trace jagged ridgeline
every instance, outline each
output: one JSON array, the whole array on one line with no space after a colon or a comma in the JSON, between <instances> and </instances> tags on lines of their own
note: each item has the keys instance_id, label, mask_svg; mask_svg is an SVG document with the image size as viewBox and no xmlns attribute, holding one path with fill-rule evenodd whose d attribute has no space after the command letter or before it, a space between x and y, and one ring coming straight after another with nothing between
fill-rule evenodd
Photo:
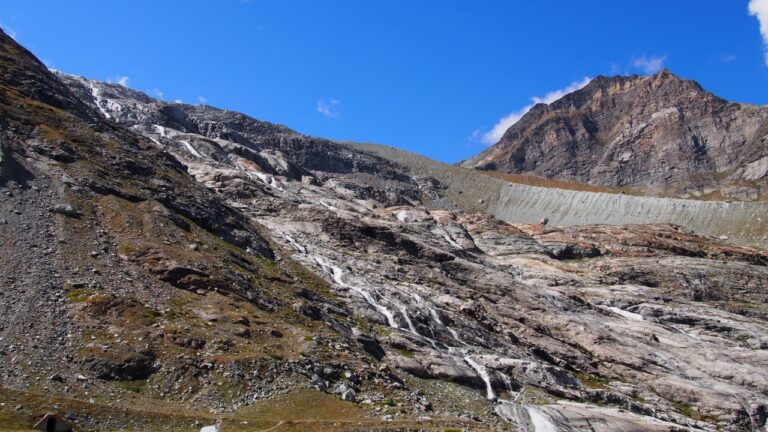
<instances>
[{"instance_id":1,"label":"jagged ridgeline","mask_svg":"<svg viewBox=\"0 0 768 432\"><path fill-rule=\"evenodd\" d=\"M563 226L506 223L474 208L454 191L488 178L484 173L436 165L429 176L368 147L305 136L287 128L209 106L166 103L122 86L52 72L7 35L0 38L0 428L27 430L50 411L80 430L190 430L219 423L223 430L598 430L754 430L765 426L768 387L767 256L763 250L732 246L669 224Z\"/></svg>"},{"instance_id":2,"label":"jagged ridgeline","mask_svg":"<svg viewBox=\"0 0 768 432\"><path fill-rule=\"evenodd\" d=\"M538 104L506 131L498 143L461 164L466 167L512 174L525 174L546 178L614 188L643 194L749 201L765 198L768 179L768 107L729 102L706 91L697 82L679 78L665 69L652 76L597 77L584 87L550 104Z\"/></svg>"}]
</instances>

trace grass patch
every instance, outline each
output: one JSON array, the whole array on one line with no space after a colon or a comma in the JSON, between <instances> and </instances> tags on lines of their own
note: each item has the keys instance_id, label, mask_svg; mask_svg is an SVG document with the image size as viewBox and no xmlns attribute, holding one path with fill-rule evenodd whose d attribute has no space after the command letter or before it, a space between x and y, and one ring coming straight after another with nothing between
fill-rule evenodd
<instances>
[{"instance_id":1,"label":"grass patch","mask_svg":"<svg viewBox=\"0 0 768 432\"><path fill-rule=\"evenodd\" d=\"M86 297L84 301L88 303L105 303L115 298L108 294L102 293L96 293Z\"/></svg>"},{"instance_id":2,"label":"grass patch","mask_svg":"<svg viewBox=\"0 0 768 432\"><path fill-rule=\"evenodd\" d=\"M31 430L32 422L28 419L19 417L12 413L4 411L0 411L0 430L7 431L17 430L21 430L26 431Z\"/></svg>"},{"instance_id":3,"label":"grass patch","mask_svg":"<svg viewBox=\"0 0 768 432\"><path fill-rule=\"evenodd\" d=\"M40 135L43 140L49 142L53 142L62 141L66 138L65 131L50 126L45 124L41 124L37 127L39 127Z\"/></svg>"},{"instance_id":4,"label":"grass patch","mask_svg":"<svg viewBox=\"0 0 768 432\"><path fill-rule=\"evenodd\" d=\"M77 303L85 302L91 295L93 291L83 288L78 288L69 291L65 294L65 298L72 302Z\"/></svg>"},{"instance_id":5,"label":"grass patch","mask_svg":"<svg viewBox=\"0 0 768 432\"><path fill-rule=\"evenodd\" d=\"M673 406L680 412L687 417L692 418L697 418L696 412L693 409L689 403L685 402L670 400Z\"/></svg>"},{"instance_id":6,"label":"grass patch","mask_svg":"<svg viewBox=\"0 0 768 432\"><path fill-rule=\"evenodd\" d=\"M119 384L128 391L135 393L140 393L143 388L147 382L146 380L139 380L135 381L126 381Z\"/></svg>"},{"instance_id":7,"label":"grass patch","mask_svg":"<svg viewBox=\"0 0 768 432\"><path fill-rule=\"evenodd\" d=\"M397 348L396 351L402 356L408 358L414 358L416 354L412 351L406 348Z\"/></svg>"},{"instance_id":8,"label":"grass patch","mask_svg":"<svg viewBox=\"0 0 768 432\"><path fill-rule=\"evenodd\" d=\"M582 372L577 372L576 376L579 381L587 387L591 389L605 389L607 386L607 381L601 378Z\"/></svg>"},{"instance_id":9,"label":"grass patch","mask_svg":"<svg viewBox=\"0 0 768 432\"><path fill-rule=\"evenodd\" d=\"M386 326L377 325L373 327L374 332L378 335L383 337L387 337L390 336L392 332L391 328Z\"/></svg>"},{"instance_id":10,"label":"grass patch","mask_svg":"<svg viewBox=\"0 0 768 432\"><path fill-rule=\"evenodd\" d=\"M289 394L280 396L267 400L259 401L250 406L242 408L236 412L237 415L247 417L255 417L267 420L343 420L367 419L366 413L355 404L341 400L334 396L312 389L301 389Z\"/></svg>"}]
</instances>

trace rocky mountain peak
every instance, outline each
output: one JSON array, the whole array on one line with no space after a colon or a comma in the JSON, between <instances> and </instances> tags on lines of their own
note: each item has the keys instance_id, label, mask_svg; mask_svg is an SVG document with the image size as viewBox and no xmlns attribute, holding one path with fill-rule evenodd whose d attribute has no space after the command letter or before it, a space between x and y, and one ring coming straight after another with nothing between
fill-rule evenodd
<instances>
[{"instance_id":1,"label":"rocky mountain peak","mask_svg":"<svg viewBox=\"0 0 768 432\"><path fill-rule=\"evenodd\" d=\"M768 155L765 143L768 132L768 109L749 105L728 102L706 91L695 81L680 78L665 69L654 75L640 76L597 77L584 87L548 105L538 104L519 121L508 129L497 144L460 164L466 167L516 174L525 174L552 179L635 190L641 193L685 196L705 193L750 200L764 196L768 173L756 169Z\"/></svg>"}]
</instances>

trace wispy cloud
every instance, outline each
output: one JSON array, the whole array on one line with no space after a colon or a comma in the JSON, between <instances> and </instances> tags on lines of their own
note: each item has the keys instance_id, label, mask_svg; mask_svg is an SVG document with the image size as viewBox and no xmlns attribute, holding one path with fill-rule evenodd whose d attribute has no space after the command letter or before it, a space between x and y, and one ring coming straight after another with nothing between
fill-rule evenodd
<instances>
[{"instance_id":1,"label":"wispy cloud","mask_svg":"<svg viewBox=\"0 0 768 432\"><path fill-rule=\"evenodd\" d=\"M111 83L115 83L120 85L124 87L128 87L130 78L127 76L116 76L109 79L107 80Z\"/></svg>"},{"instance_id":2,"label":"wispy cloud","mask_svg":"<svg viewBox=\"0 0 768 432\"><path fill-rule=\"evenodd\" d=\"M664 67L664 63L666 60L666 56L648 56L644 55L639 57L634 57L632 60L632 65L646 74L654 74L660 71Z\"/></svg>"},{"instance_id":3,"label":"wispy cloud","mask_svg":"<svg viewBox=\"0 0 768 432\"><path fill-rule=\"evenodd\" d=\"M10 18L10 23L8 21L2 22L4 21L0 21L0 27L5 33L11 37L11 38L16 39L17 33L11 26L10 24L14 22L16 21L16 17L15 16Z\"/></svg>"},{"instance_id":4,"label":"wispy cloud","mask_svg":"<svg viewBox=\"0 0 768 432\"><path fill-rule=\"evenodd\" d=\"M497 123L490 131L486 132L477 131L473 132L471 139L479 139L483 143L487 145L492 145L499 141L508 128L516 123L529 111L538 103L550 104L566 95L582 88L591 81L591 77L584 77L582 80L573 82L567 87L549 92L543 96L535 96L531 97L532 103L501 118Z\"/></svg>"},{"instance_id":5,"label":"wispy cloud","mask_svg":"<svg viewBox=\"0 0 768 432\"><path fill-rule=\"evenodd\" d=\"M206 98L202 96L198 96L198 99L199 103L203 104L207 103L207 99Z\"/></svg>"},{"instance_id":6,"label":"wispy cloud","mask_svg":"<svg viewBox=\"0 0 768 432\"><path fill-rule=\"evenodd\" d=\"M324 100L319 100L316 107L317 111L321 114L326 118L332 118L340 116L340 110L342 103L338 99L333 99L327 102Z\"/></svg>"},{"instance_id":7,"label":"wispy cloud","mask_svg":"<svg viewBox=\"0 0 768 432\"><path fill-rule=\"evenodd\" d=\"M16 39L17 34L15 30L12 28L8 26L3 26L4 29L7 35L9 35L11 38Z\"/></svg>"},{"instance_id":8,"label":"wispy cloud","mask_svg":"<svg viewBox=\"0 0 768 432\"><path fill-rule=\"evenodd\" d=\"M760 26L760 30L765 46L764 60L767 66L768 64L768 0L750 0L748 7L749 14L758 18Z\"/></svg>"},{"instance_id":9,"label":"wispy cloud","mask_svg":"<svg viewBox=\"0 0 768 432\"><path fill-rule=\"evenodd\" d=\"M153 88L150 92L158 98L163 99L164 95L164 94L161 90L157 88Z\"/></svg>"},{"instance_id":10,"label":"wispy cloud","mask_svg":"<svg viewBox=\"0 0 768 432\"><path fill-rule=\"evenodd\" d=\"M720 62L727 63L734 62L737 58L736 54L728 53L723 53L725 54L720 54L717 58Z\"/></svg>"}]
</instances>

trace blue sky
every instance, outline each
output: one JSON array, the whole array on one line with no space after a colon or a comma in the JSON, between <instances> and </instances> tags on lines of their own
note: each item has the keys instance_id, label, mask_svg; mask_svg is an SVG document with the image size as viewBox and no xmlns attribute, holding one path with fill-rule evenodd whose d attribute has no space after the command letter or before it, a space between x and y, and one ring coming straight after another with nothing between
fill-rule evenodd
<instances>
[{"instance_id":1,"label":"blue sky","mask_svg":"<svg viewBox=\"0 0 768 432\"><path fill-rule=\"evenodd\" d=\"M79 1L1 0L0 26L44 61L49 67L101 80L122 80L129 86L173 102L206 103L281 124L311 135L397 146L452 163L482 150L495 135L494 128L504 116L511 123L533 99L549 100L597 75L650 73L663 66L683 77L695 79L709 90L729 100L768 105L768 60L758 17L762 17L764 37L768 39L768 0L753 0L751 16L747 0L539 1L400 1L358 0L339 1L183 0Z\"/></svg>"}]
</instances>

